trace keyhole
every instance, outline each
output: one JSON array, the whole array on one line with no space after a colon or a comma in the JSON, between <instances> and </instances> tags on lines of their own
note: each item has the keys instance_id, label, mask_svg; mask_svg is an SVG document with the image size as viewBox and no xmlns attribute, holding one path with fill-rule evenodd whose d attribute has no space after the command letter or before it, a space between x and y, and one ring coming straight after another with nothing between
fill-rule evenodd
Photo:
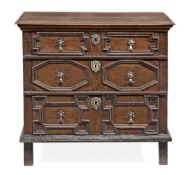
<instances>
[{"instance_id":1,"label":"keyhole","mask_svg":"<svg viewBox=\"0 0 196 175\"><path fill-rule=\"evenodd\" d=\"M94 65L95 69L97 69L97 65Z\"/></svg>"},{"instance_id":2,"label":"keyhole","mask_svg":"<svg viewBox=\"0 0 196 175\"><path fill-rule=\"evenodd\" d=\"M97 106L97 101L96 102L95 100L94 105Z\"/></svg>"}]
</instances>

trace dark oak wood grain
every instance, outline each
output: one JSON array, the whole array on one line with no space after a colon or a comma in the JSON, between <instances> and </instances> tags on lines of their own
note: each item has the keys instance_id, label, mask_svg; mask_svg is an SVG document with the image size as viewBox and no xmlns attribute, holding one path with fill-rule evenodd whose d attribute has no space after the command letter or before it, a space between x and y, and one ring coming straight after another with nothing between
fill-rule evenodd
<instances>
[{"instance_id":1,"label":"dark oak wood grain","mask_svg":"<svg viewBox=\"0 0 196 175\"><path fill-rule=\"evenodd\" d=\"M158 142L159 146L159 164L167 164L167 143L172 140L167 127L167 100L168 78L168 30L175 24L163 13L125 13L71 12L24 12L16 23L20 27L23 32L23 62L24 76L24 130L19 141L24 142L24 165L33 165L33 143L40 142Z\"/></svg>"},{"instance_id":2,"label":"dark oak wood grain","mask_svg":"<svg viewBox=\"0 0 196 175\"><path fill-rule=\"evenodd\" d=\"M105 26L116 25L117 27L121 25L124 26L128 25L135 26L139 25L144 26L154 25L152 26L160 25L166 25L171 26L175 24L169 19L166 14L156 12L152 13L146 12L148 13L129 13L131 12L123 13L118 12L120 13L115 12L107 13L91 12L87 13L77 12L24 12L21 17L17 20L16 24L21 25L60 25L60 26L64 25L68 26L81 25L89 26L90 25L100 25Z\"/></svg>"}]
</instances>

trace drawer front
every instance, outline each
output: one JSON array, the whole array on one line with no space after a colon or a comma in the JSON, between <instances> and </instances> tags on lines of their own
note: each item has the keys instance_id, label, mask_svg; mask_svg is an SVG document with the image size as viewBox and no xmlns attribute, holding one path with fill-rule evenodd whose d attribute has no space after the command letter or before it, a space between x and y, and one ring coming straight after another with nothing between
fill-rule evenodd
<instances>
[{"instance_id":1,"label":"drawer front","mask_svg":"<svg viewBox=\"0 0 196 175\"><path fill-rule=\"evenodd\" d=\"M87 98L86 96L77 97L71 96L62 97L60 96L34 96L33 98L32 96L33 110L33 134L59 134L70 135L81 134L86 135L84 134L89 134L89 118L90 120L89 113L89 108Z\"/></svg>"},{"instance_id":2,"label":"drawer front","mask_svg":"<svg viewBox=\"0 0 196 175\"><path fill-rule=\"evenodd\" d=\"M165 33L147 32L103 32L97 31L99 32L94 32L88 31L90 32L36 32L32 33L32 43L31 53L35 55L57 55L80 56L129 56L133 55L150 56L156 56L160 54L165 55L167 54L167 48L165 48L167 41L167 36Z\"/></svg>"},{"instance_id":3,"label":"drawer front","mask_svg":"<svg viewBox=\"0 0 196 175\"><path fill-rule=\"evenodd\" d=\"M44 61L39 63L35 62L34 64L35 64L32 68L32 83L37 86L43 89L52 91L59 90L69 91L77 89L87 84L88 84L89 80L88 81L89 73L89 67L85 66L85 65L75 61L65 60L47 60L49 61Z\"/></svg>"},{"instance_id":4,"label":"drawer front","mask_svg":"<svg viewBox=\"0 0 196 175\"><path fill-rule=\"evenodd\" d=\"M103 37L104 41L104 47L103 49L105 52L106 50L108 55L157 55L159 52L159 34L150 32L109 32Z\"/></svg>"},{"instance_id":5,"label":"drawer front","mask_svg":"<svg viewBox=\"0 0 196 175\"><path fill-rule=\"evenodd\" d=\"M152 96L148 95L144 96L133 96L129 95L131 96L107 96L103 97L103 106L102 133L105 134L158 134L159 130L158 124L159 112L159 97L157 96Z\"/></svg>"},{"instance_id":6,"label":"drawer front","mask_svg":"<svg viewBox=\"0 0 196 175\"><path fill-rule=\"evenodd\" d=\"M158 85L159 73L159 67L155 65L158 62L150 62L138 60L117 60L119 61L114 61L103 66L103 83L108 86L116 90L121 91L132 91L130 90L138 91L142 91L154 86Z\"/></svg>"},{"instance_id":7,"label":"drawer front","mask_svg":"<svg viewBox=\"0 0 196 175\"><path fill-rule=\"evenodd\" d=\"M33 90L37 91L41 90L58 91L74 91L76 90L85 91L146 91L144 90L153 91L157 91L159 87L159 61L126 60L109 61L105 60L48 60L46 61L34 61L32 69L32 76Z\"/></svg>"},{"instance_id":8,"label":"drawer front","mask_svg":"<svg viewBox=\"0 0 196 175\"><path fill-rule=\"evenodd\" d=\"M33 134L51 134L74 135L94 135L121 134L158 134L159 103L159 96L122 96L114 95L94 96L79 95L75 96L32 96L33 108Z\"/></svg>"},{"instance_id":9,"label":"drawer front","mask_svg":"<svg viewBox=\"0 0 196 175\"><path fill-rule=\"evenodd\" d=\"M84 55L84 53L87 49L87 41L88 43L87 37L85 37L83 32L34 32L36 33L32 33L32 54L43 55Z\"/></svg>"}]
</instances>

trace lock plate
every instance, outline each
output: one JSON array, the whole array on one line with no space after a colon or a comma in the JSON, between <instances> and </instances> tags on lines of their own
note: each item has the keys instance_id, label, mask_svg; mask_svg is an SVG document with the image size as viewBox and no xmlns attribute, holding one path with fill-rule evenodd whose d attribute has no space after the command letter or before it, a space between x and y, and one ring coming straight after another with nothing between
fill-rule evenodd
<instances>
[{"instance_id":1,"label":"lock plate","mask_svg":"<svg viewBox=\"0 0 196 175\"><path fill-rule=\"evenodd\" d=\"M101 65L100 61L94 60L95 61L91 61L91 70L96 73L99 71L100 71L101 67Z\"/></svg>"},{"instance_id":2,"label":"lock plate","mask_svg":"<svg viewBox=\"0 0 196 175\"><path fill-rule=\"evenodd\" d=\"M101 106L101 99L97 97L95 97L91 99L91 105L93 109L98 110Z\"/></svg>"},{"instance_id":3,"label":"lock plate","mask_svg":"<svg viewBox=\"0 0 196 175\"><path fill-rule=\"evenodd\" d=\"M100 35L96 34L93 34L91 37L91 41L94 46L97 46L100 42Z\"/></svg>"}]
</instances>

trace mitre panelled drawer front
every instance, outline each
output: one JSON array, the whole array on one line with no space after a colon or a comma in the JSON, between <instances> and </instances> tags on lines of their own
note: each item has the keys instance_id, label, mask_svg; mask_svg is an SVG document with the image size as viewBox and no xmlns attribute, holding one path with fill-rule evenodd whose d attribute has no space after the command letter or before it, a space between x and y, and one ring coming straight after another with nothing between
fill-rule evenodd
<instances>
[{"instance_id":1,"label":"mitre panelled drawer front","mask_svg":"<svg viewBox=\"0 0 196 175\"><path fill-rule=\"evenodd\" d=\"M32 96L33 112L33 134L46 134L81 135L95 134L97 135L104 134L102 135L113 134L158 134L159 130L158 124L159 114L159 97L146 95L147 96L118 96L114 95L98 96L94 96L79 95L75 96Z\"/></svg>"},{"instance_id":2,"label":"mitre panelled drawer front","mask_svg":"<svg viewBox=\"0 0 196 175\"><path fill-rule=\"evenodd\" d=\"M90 90L93 91L102 91L106 90L113 91L153 91L164 90L159 88L159 83L160 79L159 74L160 74L159 61L146 61L135 59L137 60L115 60L111 61L105 60L57 60L35 61L32 62L32 90L38 91L42 90L57 91L77 91L75 90L86 91ZM27 71L31 71L29 68Z\"/></svg>"},{"instance_id":3,"label":"mitre panelled drawer front","mask_svg":"<svg viewBox=\"0 0 196 175\"><path fill-rule=\"evenodd\" d=\"M167 142L172 140L167 127L167 105L168 69L168 31L175 24L163 13L106 13L44 12L25 12L16 22L23 32L24 106L24 126L20 141L24 143L24 165L33 165L33 143L40 142L159 142L159 164L167 164Z\"/></svg>"},{"instance_id":4,"label":"mitre panelled drawer front","mask_svg":"<svg viewBox=\"0 0 196 175\"><path fill-rule=\"evenodd\" d=\"M32 33L32 54L46 54L51 55L55 54L66 55L83 55L85 50L86 52L87 50L88 45L88 41L87 37L84 36L84 32L34 32L36 33Z\"/></svg>"},{"instance_id":5,"label":"mitre panelled drawer front","mask_svg":"<svg viewBox=\"0 0 196 175\"><path fill-rule=\"evenodd\" d=\"M98 31L96 32L32 32L32 47L31 51L33 55L69 55L76 56L95 55L100 56L109 55L113 56L132 55L148 55L155 56L160 54L165 55L168 53L165 47L162 47L163 43L167 43L167 36L165 33L149 32L102 32Z\"/></svg>"}]
</instances>

